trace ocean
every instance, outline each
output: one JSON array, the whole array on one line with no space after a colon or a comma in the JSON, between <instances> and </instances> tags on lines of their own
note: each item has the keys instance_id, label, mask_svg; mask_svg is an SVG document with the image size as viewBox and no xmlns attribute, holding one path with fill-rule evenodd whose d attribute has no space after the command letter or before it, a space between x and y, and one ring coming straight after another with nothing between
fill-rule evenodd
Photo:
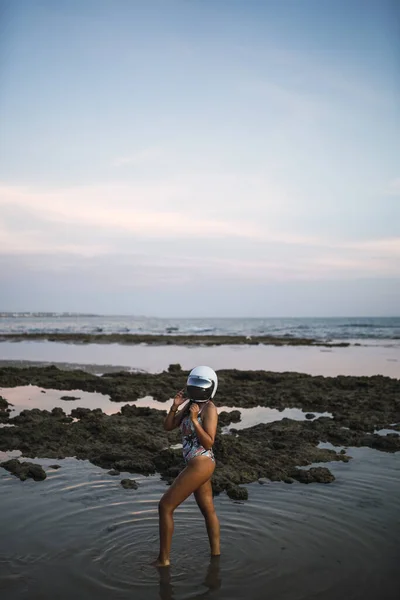
<instances>
[{"instance_id":1,"label":"ocean","mask_svg":"<svg viewBox=\"0 0 400 600\"><path fill-rule=\"evenodd\" d=\"M162 318L133 316L57 313L20 313L0 312L0 333L111 333L155 334L228 335L266 335L293 338L309 338L325 341L356 341L365 342L372 339L377 343L389 340L400 340L400 317L358 317L324 318L238 318L234 319L216 318Z\"/></svg>"}]
</instances>

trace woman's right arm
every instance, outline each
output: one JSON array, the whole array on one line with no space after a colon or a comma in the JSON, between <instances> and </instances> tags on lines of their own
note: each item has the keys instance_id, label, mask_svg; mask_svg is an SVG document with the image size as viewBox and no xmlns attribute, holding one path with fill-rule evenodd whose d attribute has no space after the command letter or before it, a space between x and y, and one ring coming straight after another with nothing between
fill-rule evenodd
<instances>
[{"instance_id":1,"label":"woman's right arm","mask_svg":"<svg viewBox=\"0 0 400 600\"><path fill-rule=\"evenodd\" d=\"M179 426L185 412L185 409L178 412L178 408L186 401L183 396L184 390L181 390L175 397L172 405L165 419L164 424L164 429L169 432Z\"/></svg>"}]
</instances>

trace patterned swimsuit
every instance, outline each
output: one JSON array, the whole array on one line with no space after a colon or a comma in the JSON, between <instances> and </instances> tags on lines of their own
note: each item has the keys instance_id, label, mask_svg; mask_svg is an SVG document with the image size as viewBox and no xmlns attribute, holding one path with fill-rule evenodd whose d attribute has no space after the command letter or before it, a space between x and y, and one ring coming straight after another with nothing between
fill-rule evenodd
<instances>
[{"instance_id":1,"label":"patterned swimsuit","mask_svg":"<svg viewBox=\"0 0 400 600\"><path fill-rule=\"evenodd\" d=\"M206 456L215 462L214 455L212 449L207 450L201 445L192 422L190 414L187 414L181 421L180 429L182 434L183 452L183 456L186 463L187 463L193 458L199 456ZM198 414L198 423L202 424L200 413Z\"/></svg>"}]
</instances>

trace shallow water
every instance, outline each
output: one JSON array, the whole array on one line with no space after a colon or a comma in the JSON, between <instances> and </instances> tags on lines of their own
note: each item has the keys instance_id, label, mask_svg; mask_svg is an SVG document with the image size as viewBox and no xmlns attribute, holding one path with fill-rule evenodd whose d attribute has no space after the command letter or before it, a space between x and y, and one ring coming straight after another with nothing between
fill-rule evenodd
<instances>
[{"instance_id":1,"label":"shallow water","mask_svg":"<svg viewBox=\"0 0 400 600\"><path fill-rule=\"evenodd\" d=\"M398 568L400 498L399 493L400 455L383 454L369 449L349 449L355 459L346 464L333 463L330 467L337 479L331 485L311 485L275 483L249 485L249 500L241 505L222 495L214 499L221 523L222 553L220 563L210 564L203 520L194 501L190 498L176 512L171 568L160 573L149 564L157 552L158 521L157 503L166 486L156 477L135 476L139 484L138 490L123 490L118 481L125 476L113 477L88 462L69 459L58 461L62 469L47 471L48 477L44 482L22 482L0 469L2 532L0 540L0 586L7 600L42 598L148 599L216 598L291 599L321 598L336 600L340 597L366 600L378 597L384 600L397 598L396 586L400 583ZM53 459L35 461L47 466L54 463Z\"/></svg>"},{"instance_id":2,"label":"shallow water","mask_svg":"<svg viewBox=\"0 0 400 600\"><path fill-rule=\"evenodd\" d=\"M190 369L199 364L209 364L215 369L258 369L278 372L293 371L315 375L332 376L343 375L366 376L379 374L400 379L400 342L388 342L386 346L354 346L346 348L333 348L281 346L237 346L203 347L127 345L111 344L66 344L55 342L0 342L0 360L13 361L27 360L47 362L51 364L60 363L112 365L121 365L129 369L142 369L149 372L160 372L168 368L171 363L180 363L184 369Z\"/></svg>"},{"instance_id":3,"label":"shallow water","mask_svg":"<svg viewBox=\"0 0 400 600\"><path fill-rule=\"evenodd\" d=\"M301 600L318 599L397 600L400 581L398 562L400 550L400 453L388 454L365 448L351 448L346 452L355 458L348 463L327 464L337 479L331 484L268 483L248 485L249 499L246 503L233 502L224 493L214 499L221 523L222 556L219 562L210 563L203 519L193 499L187 500L176 512L171 569L158 570L149 565L157 554L158 534L157 504L166 487L158 476L148 477L123 473L115 478L86 461L28 458L46 466L47 478L44 482L20 481L0 468L0 592L3 600L91 599L170 600L192 599ZM117 412L123 403L112 403L106 395L78 391L43 390L35 386L0 389L0 394L15 404L13 415L24 408L61 406L68 413L76 406L99 407L107 413ZM231 425L236 428L286 417L303 419L306 415L299 409L278 410L259 407L252 409L241 409L242 423ZM142 398L135 405L166 409L170 403L159 403L150 398ZM124 490L119 483L125 477L135 478L140 483L138 490ZM81 397L75 401L60 401L63 394ZM54 471L47 467L57 462L62 468ZM0 452L0 462L9 456Z\"/></svg>"},{"instance_id":4,"label":"shallow water","mask_svg":"<svg viewBox=\"0 0 400 600\"><path fill-rule=\"evenodd\" d=\"M230 412L234 410L240 412L241 418L240 422L232 423L229 428L241 429L253 426L262 423L269 423L287 418L294 420L305 420L308 413L299 408L287 408L280 410L267 407L259 406L251 408L244 408L228 406L221 406L217 407L218 414L223 411ZM160 410L167 409L171 406L172 401L162 403L150 397L146 397L135 402L135 405L139 407L148 407ZM314 420L320 417L328 417L332 418L332 413L326 412L321 413L313 412L314 417L309 420Z\"/></svg>"},{"instance_id":5,"label":"shallow water","mask_svg":"<svg viewBox=\"0 0 400 600\"><path fill-rule=\"evenodd\" d=\"M110 400L108 395L77 390L62 391L53 389L46 389L32 385L9 388L0 388L0 395L12 404L10 416L15 416L25 409L37 408L50 411L55 407L61 407L66 414L70 414L71 410L78 407L94 409L101 408L104 413L110 415L119 412L122 405L131 404L140 407L148 407L160 410L169 410L173 400L165 402L159 402L150 397L142 398L134 402L127 402L117 403ZM248 427L261 423L268 423L288 418L295 420L305 420L307 413L298 408L288 408L283 410L273 409L266 407L243 408L227 407L217 407L218 412L238 410L241 414L241 421L231 425L237 429ZM314 414L316 419L321 416L332 417L332 414L327 412ZM75 396L77 400L60 400L64 396Z\"/></svg>"}]
</instances>

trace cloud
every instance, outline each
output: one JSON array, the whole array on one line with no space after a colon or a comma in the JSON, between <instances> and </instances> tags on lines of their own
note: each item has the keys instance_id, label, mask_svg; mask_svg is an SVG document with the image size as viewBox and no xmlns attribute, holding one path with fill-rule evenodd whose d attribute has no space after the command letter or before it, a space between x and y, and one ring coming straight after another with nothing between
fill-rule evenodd
<instances>
[{"instance_id":1,"label":"cloud","mask_svg":"<svg viewBox=\"0 0 400 600\"><path fill-rule=\"evenodd\" d=\"M344 248L347 248L356 250L382 254L393 257L400 256L400 236L395 238L379 239L361 241L353 242L348 242L340 245Z\"/></svg>"},{"instance_id":2,"label":"cloud","mask_svg":"<svg viewBox=\"0 0 400 600\"><path fill-rule=\"evenodd\" d=\"M261 178L226 176L205 178L192 176L179 179L168 179L161 182L147 182L135 184L112 184L74 187L62 189L42 190L19 186L0 185L0 206L6 208L11 206L27 211L28 219L33 213L46 222L83 225L92 230L113 230L134 234L139 237L158 238L230 238L261 239L289 244L316 243L312 236L303 236L299 233L279 232L262 218L267 212L269 221L281 212L285 212L285 201L276 189ZM248 200L245 208L237 201L247 191Z\"/></svg>"},{"instance_id":3,"label":"cloud","mask_svg":"<svg viewBox=\"0 0 400 600\"><path fill-rule=\"evenodd\" d=\"M45 255L67 269L81 269L95 258L102 266L125 263L128 271L140 270L135 280L156 283L178 278L183 274L191 280L248 281L319 280L346 277L375 276L400 277L400 236L359 239L343 239L339 237L340 229L324 236L319 226L313 235L303 232L301 226L289 227L286 222L294 201L261 177L241 177L225 175L208 181L193 176L159 182L81 186L53 190L0 184L0 243L2 255L24 256L29 264L46 266ZM183 199L191 194L204 201L193 204ZM221 189L231 193L218 204ZM241 197L243 202L236 208L234 201Z\"/></svg>"},{"instance_id":4,"label":"cloud","mask_svg":"<svg viewBox=\"0 0 400 600\"><path fill-rule=\"evenodd\" d=\"M89 257L103 255L110 253L111 248L104 245L90 243L78 244L52 240L43 240L40 234L11 232L6 230L0 225L0 245L4 254L13 255L25 255L29 254L33 255L44 254L56 255L65 254L75 255L77 257Z\"/></svg>"}]
</instances>

